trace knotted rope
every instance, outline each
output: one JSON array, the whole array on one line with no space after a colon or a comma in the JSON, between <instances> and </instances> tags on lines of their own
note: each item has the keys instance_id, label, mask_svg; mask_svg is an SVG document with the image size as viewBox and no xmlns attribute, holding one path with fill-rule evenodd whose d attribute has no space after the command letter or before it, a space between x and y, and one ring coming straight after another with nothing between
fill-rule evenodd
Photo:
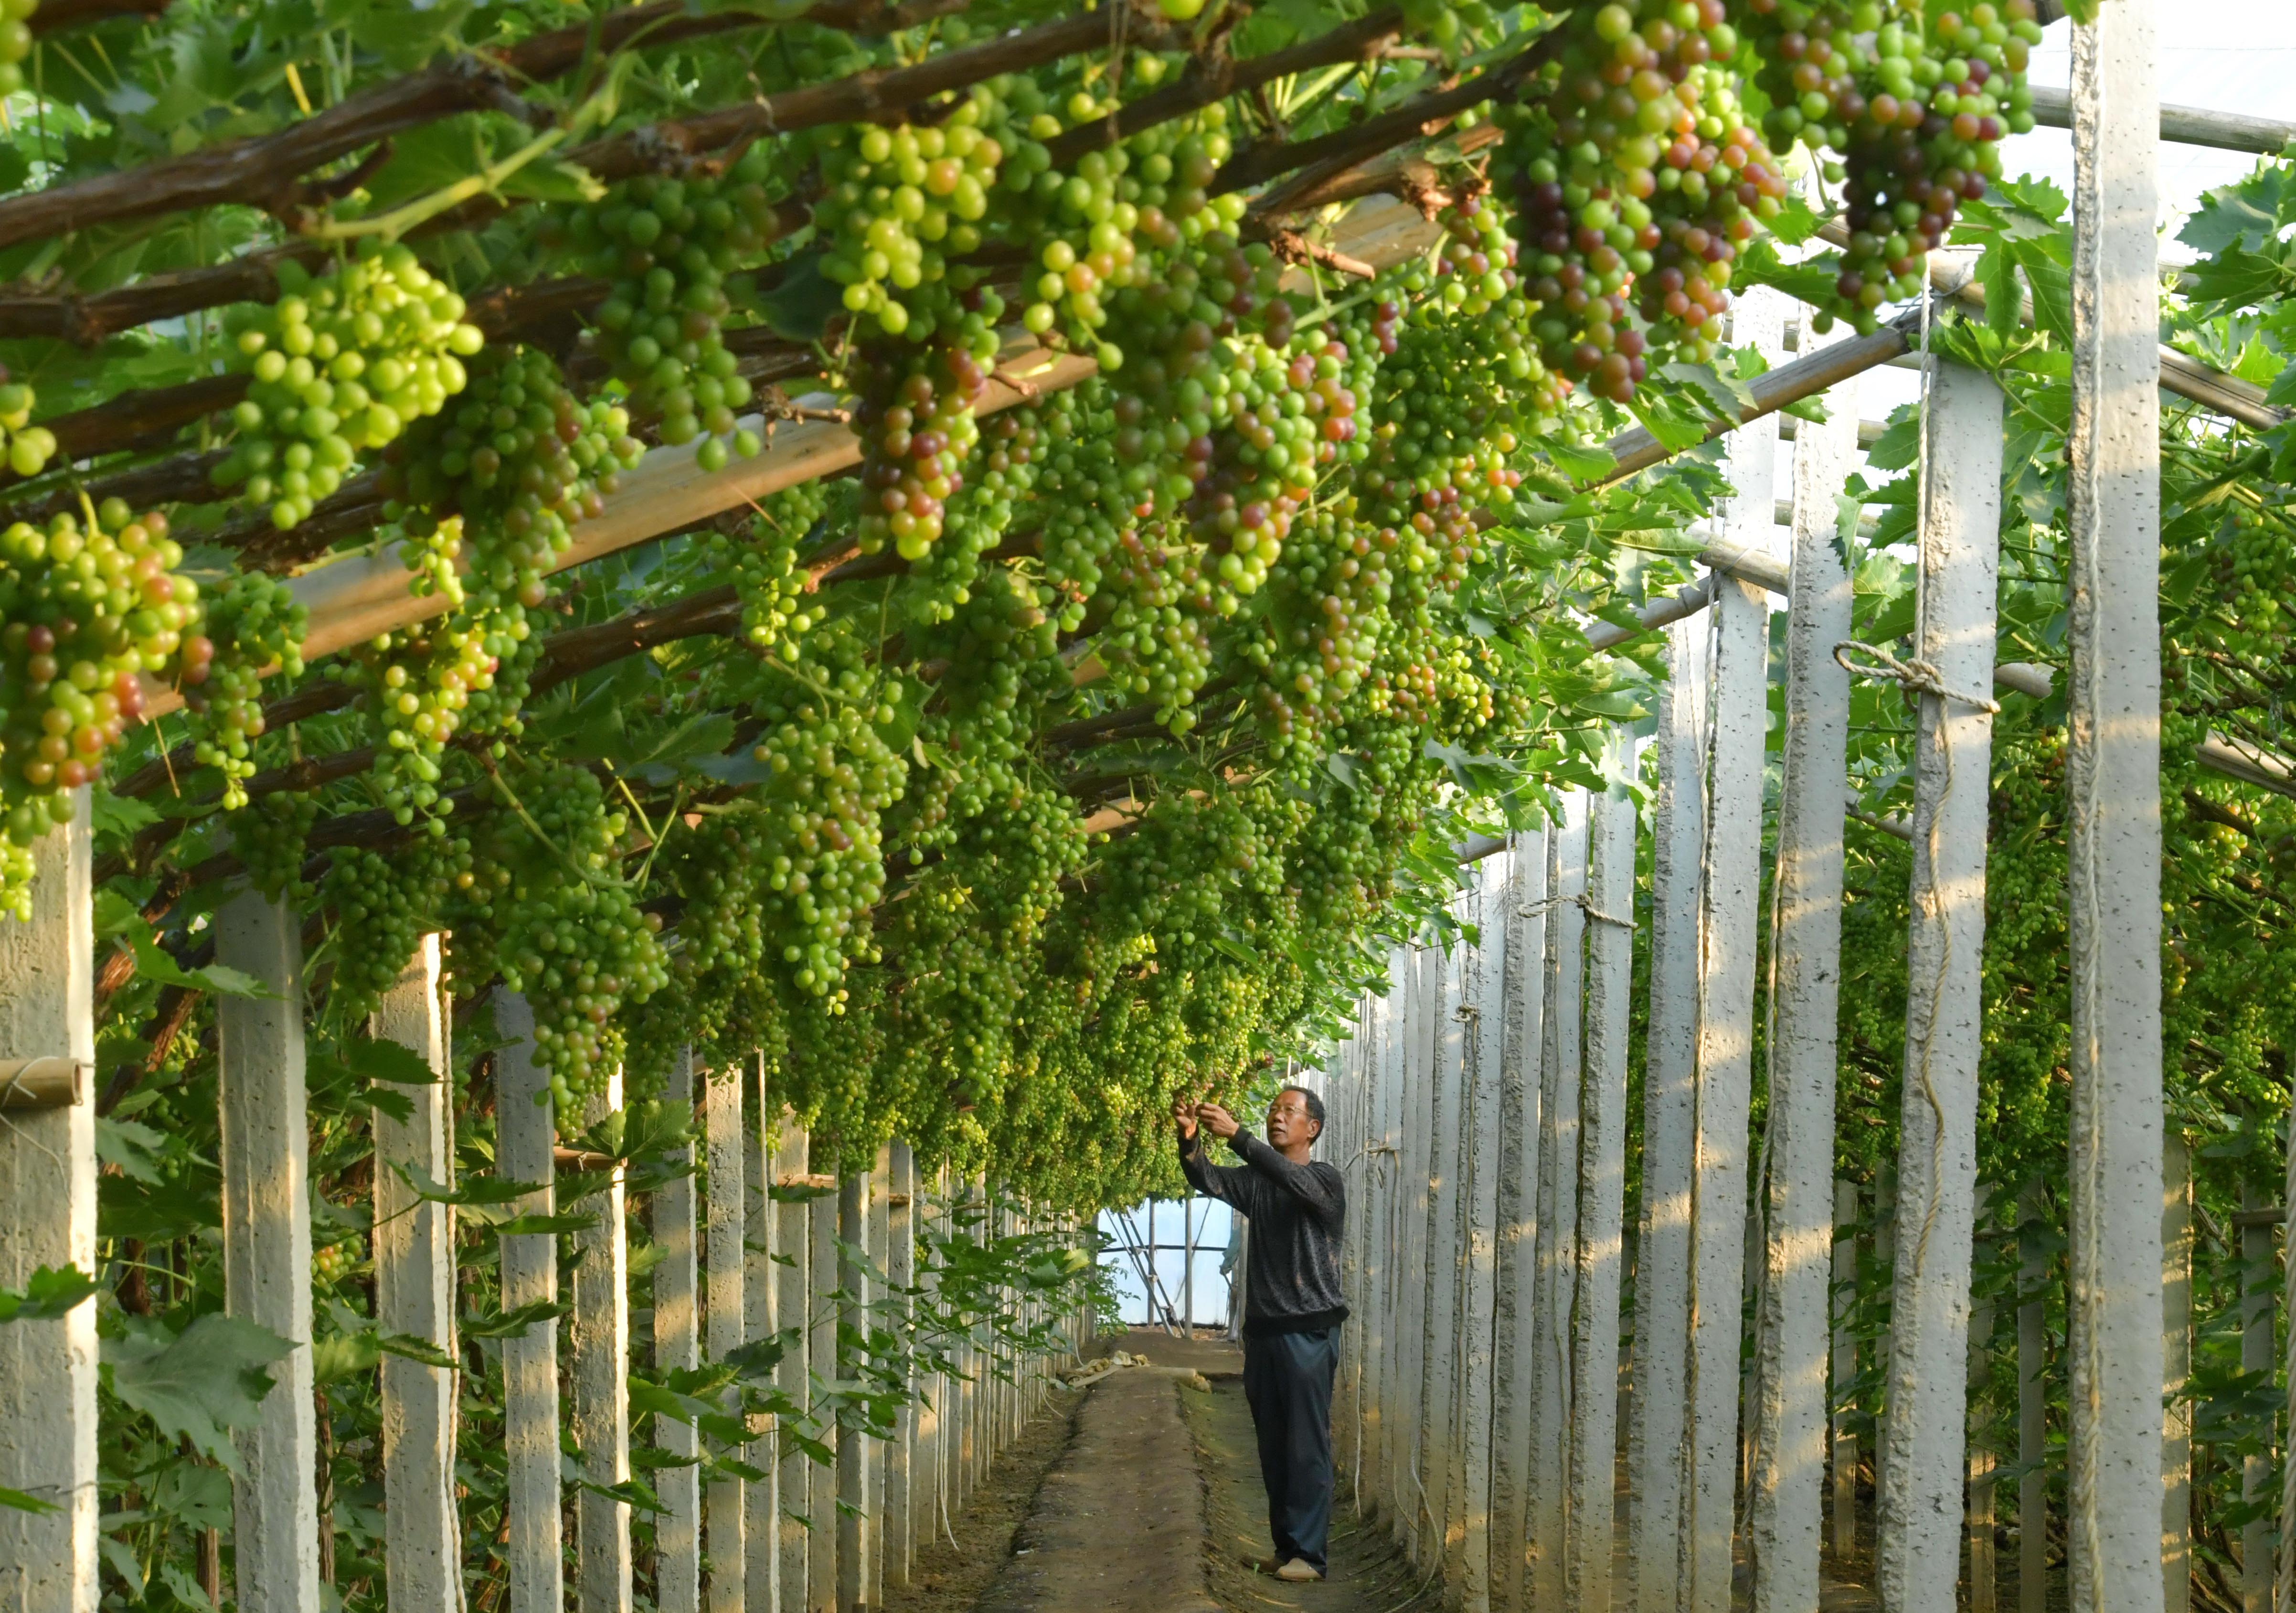
<instances>
[{"instance_id":1,"label":"knotted rope","mask_svg":"<svg viewBox=\"0 0 2296 1613\"><path fill-rule=\"evenodd\" d=\"M1853 676L1884 681L1895 681L1901 686L1991 713L1999 712L1999 704L1988 696L1948 687L1935 665L1920 658L1901 658L1881 647L1860 641L1846 639L1833 646L1833 655L1838 664Z\"/></svg>"}]
</instances>

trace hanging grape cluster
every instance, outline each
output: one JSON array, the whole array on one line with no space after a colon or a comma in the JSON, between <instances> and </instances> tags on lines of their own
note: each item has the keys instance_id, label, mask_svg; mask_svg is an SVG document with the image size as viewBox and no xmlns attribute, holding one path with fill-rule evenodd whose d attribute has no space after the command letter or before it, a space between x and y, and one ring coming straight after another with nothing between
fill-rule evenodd
<instances>
[{"instance_id":1,"label":"hanging grape cluster","mask_svg":"<svg viewBox=\"0 0 2296 1613\"><path fill-rule=\"evenodd\" d=\"M720 176L642 177L620 184L603 203L575 209L564 222L574 247L611 288L596 314L598 342L640 413L658 417L661 440L675 447L702 439L696 457L705 470L723 468L731 455L753 456L761 446L754 432L737 426L737 412L750 402L753 392L725 341L725 321L734 307L726 283L739 268L754 261L781 229L763 184L771 170L771 148L762 143L750 147Z\"/></svg>"},{"instance_id":2,"label":"hanging grape cluster","mask_svg":"<svg viewBox=\"0 0 2296 1613\"><path fill-rule=\"evenodd\" d=\"M57 440L52 430L31 424L31 416L37 401L33 387L10 379L5 365L0 365L0 447L4 447L5 465L18 477L29 477L39 473L57 451ZM5 61L7 30L17 24L0 21L0 80L9 70Z\"/></svg>"},{"instance_id":3,"label":"hanging grape cluster","mask_svg":"<svg viewBox=\"0 0 2296 1613\"><path fill-rule=\"evenodd\" d=\"M264 572L234 572L220 591L206 602L201 632L211 649L208 675L186 697L197 717L193 734L195 760L221 772L224 782L223 805L229 811L248 804L243 783L255 773L253 745L266 729L260 694L265 677L275 675L291 681L304 672L301 647L308 628L308 610L283 581Z\"/></svg>"},{"instance_id":4,"label":"hanging grape cluster","mask_svg":"<svg viewBox=\"0 0 2296 1613\"><path fill-rule=\"evenodd\" d=\"M217 487L238 489L250 504L267 507L275 525L283 531L308 517L316 503L331 496L357 465L361 453L388 447L414 421L436 414L465 383L463 360L480 352L485 341L476 327L463 322L464 300L435 276L402 244L382 246L367 237L349 259L317 279L291 258L276 266L281 295L275 304L233 322L234 350L250 379L247 395L231 413L237 435L232 450L211 473Z\"/></svg>"}]
</instances>

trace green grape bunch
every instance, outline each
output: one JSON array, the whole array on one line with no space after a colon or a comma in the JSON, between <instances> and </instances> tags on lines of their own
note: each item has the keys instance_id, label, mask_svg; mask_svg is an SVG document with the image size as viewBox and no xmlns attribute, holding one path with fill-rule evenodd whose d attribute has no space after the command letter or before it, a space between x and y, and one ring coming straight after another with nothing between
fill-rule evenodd
<instances>
[{"instance_id":1,"label":"green grape bunch","mask_svg":"<svg viewBox=\"0 0 2296 1613\"><path fill-rule=\"evenodd\" d=\"M233 572L221 591L205 603L203 634L213 647L208 678L186 694L187 704L195 713L194 755L201 765L214 767L224 776L224 808L234 811L249 803L243 783L256 772L252 745L266 729L259 692L266 674L275 671L291 681L304 672L301 646L308 630L308 612L284 581L262 572Z\"/></svg>"},{"instance_id":2,"label":"green grape bunch","mask_svg":"<svg viewBox=\"0 0 2296 1613\"><path fill-rule=\"evenodd\" d=\"M5 365L0 365L0 445L4 445L6 467L20 478L37 475L57 451L58 444L52 430L30 424L37 396L30 385L10 379ZM5 55L4 30L11 24L0 23L0 55Z\"/></svg>"},{"instance_id":3,"label":"green grape bunch","mask_svg":"<svg viewBox=\"0 0 2296 1613\"><path fill-rule=\"evenodd\" d=\"M729 571L742 607L741 636L754 649L793 664L801 654L798 639L826 616L825 607L808 601L808 573L801 564L800 545L830 506L830 485L812 481L769 495L759 506L747 539L713 530L702 538L709 566Z\"/></svg>"},{"instance_id":4,"label":"green grape bunch","mask_svg":"<svg viewBox=\"0 0 2296 1613\"><path fill-rule=\"evenodd\" d=\"M83 512L87 520L59 513L43 528L19 521L0 535L0 801L9 844L20 851L71 814L70 792L97 779L104 759L145 708L142 677L196 686L207 679L215 647L201 633L198 586L177 570L184 557L160 511L136 516L116 498ZM0 873L0 903L21 910L29 897L13 857Z\"/></svg>"},{"instance_id":5,"label":"green grape bunch","mask_svg":"<svg viewBox=\"0 0 2296 1613\"><path fill-rule=\"evenodd\" d=\"M753 395L725 340L725 322L734 305L726 284L782 233L764 184L771 170L771 150L762 143L751 146L721 176L642 176L618 185L599 203L575 209L563 222L571 243L592 273L608 280L611 290L597 309L595 340L641 414L658 416L660 440L674 447L701 440L696 459L704 470L720 470L733 456L752 457L762 446L755 432L737 424L737 413Z\"/></svg>"},{"instance_id":6,"label":"green grape bunch","mask_svg":"<svg viewBox=\"0 0 2296 1613\"><path fill-rule=\"evenodd\" d=\"M306 908L316 888L302 877L308 837L317 819L319 805L315 791L276 791L252 801L232 819L234 844L254 887L271 901L285 901L293 908Z\"/></svg>"},{"instance_id":7,"label":"green grape bunch","mask_svg":"<svg viewBox=\"0 0 2296 1613\"><path fill-rule=\"evenodd\" d=\"M463 299L429 272L405 245L382 246L369 238L353 257L317 279L291 259L277 266L282 295L273 306L230 322L238 361L250 378L247 395L231 414L238 436L231 451L211 473L217 487L239 490L250 504L267 506L275 526L284 531L299 523L352 472L363 452L386 448L413 422L438 413L466 383L463 360L482 350L482 333L463 321Z\"/></svg>"}]
</instances>

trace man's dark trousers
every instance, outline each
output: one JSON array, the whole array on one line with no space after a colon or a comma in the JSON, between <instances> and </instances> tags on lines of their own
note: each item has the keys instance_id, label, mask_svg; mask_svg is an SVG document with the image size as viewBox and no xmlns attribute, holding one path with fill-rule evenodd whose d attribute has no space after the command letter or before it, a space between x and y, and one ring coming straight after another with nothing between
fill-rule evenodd
<instances>
[{"instance_id":1,"label":"man's dark trousers","mask_svg":"<svg viewBox=\"0 0 2296 1613\"><path fill-rule=\"evenodd\" d=\"M1333 1480L1330 1417L1338 1350L1338 1328L1245 1337L1243 1385L1255 1427L1262 1475L1268 1499L1270 1530L1279 1561L1301 1559L1320 1573L1325 1569Z\"/></svg>"}]
</instances>

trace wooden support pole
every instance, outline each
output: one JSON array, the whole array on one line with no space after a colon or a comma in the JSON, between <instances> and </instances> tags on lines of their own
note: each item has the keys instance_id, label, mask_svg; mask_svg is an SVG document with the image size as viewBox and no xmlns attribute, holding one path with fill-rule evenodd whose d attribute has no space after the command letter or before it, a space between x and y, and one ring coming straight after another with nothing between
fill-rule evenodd
<instances>
[{"instance_id":1,"label":"wooden support pole","mask_svg":"<svg viewBox=\"0 0 2296 1613\"><path fill-rule=\"evenodd\" d=\"M867 1170L848 1168L841 1173L835 1206L834 1267L837 1281L836 1333L832 1348L836 1379L840 1389L857 1384L863 1362L850 1338L868 1326L869 1286L865 1263L872 1183ZM840 1613L857 1613L869 1606L867 1567L871 1528L868 1441L849 1422L837 1430L835 1473L836 1602Z\"/></svg>"},{"instance_id":2,"label":"wooden support pole","mask_svg":"<svg viewBox=\"0 0 2296 1613\"><path fill-rule=\"evenodd\" d=\"M412 1050L435 1077L431 1084L391 1089L412 1110L404 1121L378 1107L373 1110L376 1320L385 1335L405 1335L447 1354L455 1354L454 1225L452 1206L419 1198L414 1182L423 1179L450 1188L455 1176L447 1030L439 992L440 937L427 934L372 1018L372 1034ZM384 1552L389 1599L393 1606L451 1609L460 1595L460 1532L455 1502L456 1375L453 1370L387 1354L380 1363L385 1527Z\"/></svg>"},{"instance_id":3,"label":"wooden support pole","mask_svg":"<svg viewBox=\"0 0 2296 1613\"><path fill-rule=\"evenodd\" d=\"M570 1328L571 1430L586 1482L604 1488L620 1485L630 1477L627 1379L629 1341L625 1182L619 1168L603 1188L572 1207L594 1220L575 1234ZM633 1576L629 1503L586 1489L576 1501L577 1613L631 1613ZM583 1120L593 1124L622 1106L622 1074L618 1067L586 1100Z\"/></svg>"},{"instance_id":4,"label":"wooden support pole","mask_svg":"<svg viewBox=\"0 0 2296 1613\"><path fill-rule=\"evenodd\" d=\"M2161 1563L2165 1613L2188 1613L2192 1601L2193 1547L2192 1513L2193 1409L2186 1396L2193 1357L2194 1300L2193 1181L2188 1144L2173 1127L2164 1135L2161 1199L2162 1276L2162 1432Z\"/></svg>"},{"instance_id":5,"label":"wooden support pole","mask_svg":"<svg viewBox=\"0 0 2296 1613\"><path fill-rule=\"evenodd\" d=\"M1615 728L1609 738L1605 789L1591 797L1587 858L1586 982L1577 1220L1567 1605L1581 1613L1608 1613L1612 1602L1620 1304L1624 1258L1624 1188L1638 810L1628 788L1639 747Z\"/></svg>"},{"instance_id":6,"label":"wooden support pole","mask_svg":"<svg viewBox=\"0 0 2296 1613\"><path fill-rule=\"evenodd\" d=\"M2243 1219L2240 1230L2242 1343L2243 1372L2260 1374L2260 1381L2268 1385L2275 1362L2274 1293L2279 1285L2273 1229L2258 1219ZM2271 1547L2273 1525L2269 1518L2259 1518L2244 1526L2242 1534L2241 1613L2274 1613L2274 1576ZM2272 1458L2269 1447L2243 1457L2242 1498L2251 1505L2261 1502L2268 1491ZM2269 1203L2262 1181L2253 1176L2243 1182L2243 1208L2260 1211Z\"/></svg>"},{"instance_id":7,"label":"wooden support pole","mask_svg":"<svg viewBox=\"0 0 2296 1613\"><path fill-rule=\"evenodd\" d=\"M780 1128L779 1108L767 1101L763 1055L755 1053L742 1060L744 1089L743 1159L745 1245L742 1305L746 1342L762 1347L779 1331L779 1272L773 1257L777 1248L775 1206L769 1193ZM764 1477L747 1482L744 1493L744 1602L750 1613L778 1613L780 1602L780 1477L776 1450L779 1431L773 1413L764 1413L750 1419L750 1441L742 1448L742 1460Z\"/></svg>"},{"instance_id":8,"label":"wooden support pole","mask_svg":"<svg viewBox=\"0 0 2296 1613\"><path fill-rule=\"evenodd\" d=\"M1714 610L1713 725L1698 1002L1691 1214L1691 1284L1682 1573L1685 1613L1728 1613L1732 1579L1734 1492L1740 1451L1738 1434L1742 1288L1746 1229L1753 987L1760 897L1763 764L1767 721L1767 600L1762 591L1735 580L1718 583Z\"/></svg>"},{"instance_id":9,"label":"wooden support pole","mask_svg":"<svg viewBox=\"0 0 2296 1613\"><path fill-rule=\"evenodd\" d=\"M561 1613L563 1607L558 1322L551 1318L529 1325L523 1336L503 1341L508 1592L506 1613ZM506 1180L537 1184L513 1206L516 1214L554 1214L554 1128L546 1070L533 1061L535 1024L531 1007L521 994L497 992L494 1023L507 1044L496 1052L496 1173ZM527 1304L557 1302L557 1238L550 1232L507 1236L501 1239L501 1307L506 1311Z\"/></svg>"},{"instance_id":10,"label":"wooden support pole","mask_svg":"<svg viewBox=\"0 0 2296 1613\"><path fill-rule=\"evenodd\" d=\"M1852 594L1836 503L1857 456L1855 384L1829 397L1830 419L1801 426L1796 438L1782 769L1772 908L1767 1188L1753 1443L1757 1454L1748 1505L1756 1613L1803 1613L1819 1601L1823 1480L1827 1428L1828 1285L1836 1259L1834 1245L1835 1077L1849 682L1833 649L1852 636Z\"/></svg>"},{"instance_id":11,"label":"wooden support pole","mask_svg":"<svg viewBox=\"0 0 2296 1613\"><path fill-rule=\"evenodd\" d=\"M2067 772L2071 997L2070 1574L2073 1613L2154 1613L2160 1609L2161 1398L2158 1185L2162 1179L2159 594L2160 499L2157 181L2158 95L2153 0L2114 0L2071 28L2071 101L2075 160L2070 420L2067 452L2070 533ZM2296 1547L2294 1528L2284 1535L2284 1577Z\"/></svg>"},{"instance_id":12,"label":"wooden support pole","mask_svg":"<svg viewBox=\"0 0 2296 1613\"><path fill-rule=\"evenodd\" d=\"M775 1270L780 1330L787 1335L787 1346L775 1368L775 1386L786 1401L800 1409L809 1404L811 1207L802 1199L786 1199L774 1205L775 1255L783 1262ZM779 1518L779 1613L808 1613L811 1532L810 1461L801 1450L788 1445L778 1459L781 1510ZM788 1110L781 1112L772 1177L776 1185L804 1178L809 1167L808 1134Z\"/></svg>"},{"instance_id":13,"label":"wooden support pole","mask_svg":"<svg viewBox=\"0 0 2296 1613\"><path fill-rule=\"evenodd\" d=\"M702 1073L708 1196L703 1207L708 1273L705 1306L708 1359L722 1364L743 1346L747 1332L744 1235L749 1221L745 1198L744 1079L741 1066ZM744 1613L747 1559L745 1499L742 1480L730 1474L710 1479L706 1498L709 1613ZM726 1415L739 1419L742 1392L736 1384L722 1392Z\"/></svg>"},{"instance_id":14,"label":"wooden support pole","mask_svg":"<svg viewBox=\"0 0 2296 1613\"><path fill-rule=\"evenodd\" d=\"M250 975L270 997L217 999L218 1096L226 1309L293 1342L293 1352L268 1368L273 1381L258 1425L234 1436L242 1471L234 1476L234 1585L237 1605L250 1613L300 1613L318 1601L317 1519L314 1484L316 1445L312 1371L311 1251L300 919L293 911L251 891L240 891L214 917L217 961Z\"/></svg>"},{"instance_id":15,"label":"wooden support pole","mask_svg":"<svg viewBox=\"0 0 2296 1613\"><path fill-rule=\"evenodd\" d=\"M1856 1336L1850 1322L1856 1302L1857 1188L1852 1181L1835 1181L1832 1256L1832 1549L1837 1559L1849 1559L1857 1550L1856 1512L1858 1478L1857 1442L1850 1423L1849 1401L1857 1372Z\"/></svg>"},{"instance_id":16,"label":"wooden support pole","mask_svg":"<svg viewBox=\"0 0 2296 1613\"><path fill-rule=\"evenodd\" d=\"M1548 832L1539 829L1515 835L1500 922L1506 929L1500 1046L1499 1176L1496 1202L1496 1288L1494 1308L1493 1551L1491 1598L1502 1613L1520 1613L1526 1605L1531 1495L1537 1486L1532 1449L1538 1200L1547 909Z\"/></svg>"},{"instance_id":17,"label":"wooden support pole","mask_svg":"<svg viewBox=\"0 0 2296 1613\"><path fill-rule=\"evenodd\" d=\"M1512 898L1511 854L1478 865L1472 896L1479 942L1463 959L1463 1011L1468 1016L1463 1070L1462 1214L1464 1287L1458 1350L1459 1463L1455 1474L1455 1506L1462 1533L1459 1606L1467 1613L1490 1613L1494 1548L1491 1529L1492 1442L1495 1420L1494 1337L1496 1271L1496 1223L1501 1151L1503 1011L1509 903Z\"/></svg>"},{"instance_id":18,"label":"wooden support pole","mask_svg":"<svg viewBox=\"0 0 2296 1613\"><path fill-rule=\"evenodd\" d=\"M1636 1613L1681 1613L1685 1607L1680 1559L1690 1328L1692 1188L1696 1129L1696 1079L1705 828L1705 759L1709 749L1712 616L1702 613L1669 627L1669 675L1657 714L1650 957L1641 1193L1638 1217L1633 1419L1629 1432L1629 1490L1635 1500L1630 1547Z\"/></svg>"},{"instance_id":19,"label":"wooden support pole","mask_svg":"<svg viewBox=\"0 0 2296 1613\"><path fill-rule=\"evenodd\" d=\"M97 1305L91 1298L60 1319L17 1321L0 1327L0 1485L28 1494L58 1510L41 1513L0 1507L0 1603L37 1613L90 1613L98 1606ZM0 919L0 1050L19 1057L65 1057L91 1068L95 1059L90 831L87 791L77 792L73 820L35 843L31 920ZM9 1114L0 1123L0 1285L21 1290L38 1269L72 1267L96 1277L97 1177L93 1103Z\"/></svg>"},{"instance_id":20,"label":"wooden support pole","mask_svg":"<svg viewBox=\"0 0 2296 1613\"><path fill-rule=\"evenodd\" d=\"M700 1271L696 1239L695 1175L680 1173L655 1189L651 1199L651 1233L658 1258L651 1274L653 1366L659 1373L694 1373L701 1365ZM701 1495L697 1461L701 1446L696 1428L669 1417L653 1418L654 1445L677 1463L660 1469L652 1483L664 1509L654 1519L656 1599L660 1613L697 1613L701 1606ZM672 1058L667 1098L671 1107L691 1117L697 1072L690 1046ZM675 1162L691 1171L697 1163L691 1143L676 1149Z\"/></svg>"},{"instance_id":21,"label":"wooden support pole","mask_svg":"<svg viewBox=\"0 0 2296 1613\"><path fill-rule=\"evenodd\" d=\"M2045 1291L2053 1263L2046 1252L2046 1197L2038 1181L2021 1194L2020 1231L2021 1263L2018 1319L2019 1461L2023 1470L2019 1496L2020 1613L2047 1613L2047 1475L2043 1464L2046 1451L2047 1378Z\"/></svg>"},{"instance_id":22,"label":"wooden support pole","mask_svg":"<svg viewBox=\"0 0 2296 1613\"><path fill-rule=\"evenodd\" d=\"M1549 837L1548 901L1541 1073L1541 1108L1533 1347L1532 1485L1529 1576L1531 1604L1538 1609L1559 1607L1566 1592L1572 1403L1571 1321L1575 1301L1584 966L1588 803L1586 791L1566 793L1561 818Z\"/></svg>"},{"instance_id":23,"label":"wooden support pole","mask_svg":"<svg viewBox=\"0 0 2296 1613\"><path fill-rule=\"evenodd\" d=\"M1990 778L1991 688L2000 490L2003 391L1988 374L1948 361L1929 371L1916 659L1933 669L1938 687L1920 694L1912 860L1907 1019L1898 1156L1898 1225L1885 1444L1889 1470L1877 1534L1877 1574L1887 1604L1911 1609L1951 1606L1959 1577L1971 1263L1975 1223L1978 1074L1981 1048L1985 853Z\"/></svg>"},{"instance_id":24,"label":"wooden support pole","mask_svg":"<svg viewBox=\"0 0 2296 1613\"><path fill-rule=\"evenodd\" d=\"M884 1582L890 1588L907 1588L916 1542L917 1505L914 1479L918 1435L918 1408L915 1398L923 1389L913 1363L909 1368L908 1386L912 1399L900 1410L894 1436L886 1449L883 1521ZM911 1292L916 1282L915 1237L919 1219L918 1182L913 1151L906 1142L894 1141L889 1156L888 1254L885 1266L891 1326L905 1339L913 1335L916 1309Z\"/></svg>"}]
</instances>

